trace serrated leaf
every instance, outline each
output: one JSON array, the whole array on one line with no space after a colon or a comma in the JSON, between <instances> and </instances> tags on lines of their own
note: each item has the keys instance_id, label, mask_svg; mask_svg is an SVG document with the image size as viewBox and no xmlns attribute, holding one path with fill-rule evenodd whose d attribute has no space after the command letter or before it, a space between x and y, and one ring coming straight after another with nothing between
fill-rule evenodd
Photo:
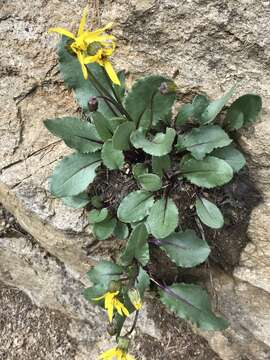
<instances>
[{"instance_id":1,"label":"serrated leaf","mask_svg":"<svg viewBox=\"0 0 270 360\"><path fill-rule=\"evenodd\" d=\"M143 299L144 298L144 294L146 290L150 285L150 280L149 276L145 270L141 267L139 269L139 273L135 281L135 285L138 290L139 290L141 298Z\"/></svg>"},{"instance_id":2,"label":"serrated leaf","mask_svg":"<svg viewBox=\"0 0 270 360\"><path fill-rule=\"evenodd\" d=\"M234 172L238 172L239 171L245 166L246 162L244 155L232 145L219 149L216 149L215 151L211 153L211 155L224 160L232 167Z\"/></svg>"},{"instance_id":3,"label":"serrated leaf","mask_svg":"<svg viewBox=\"0 0 270 360\"><path fill-rule=\"evenodd\" d=\"M73 148L77 150L82 153L94 152L102 148L102 142L94 126L86 121L82 121L78 118L70 117L65 117L63 118L48 119L44 121L45 127L54 135L63 139L65 143L68 147Z\"/></svg>"},{"instance_id":4,"label":"serrated leaf","mask_svg":"<svg viewBox=\"0 0 270 360\"><path fill-rule=\"evenodd\" d=\"M107 218L101 222L95 223L94 222L93 229L93 233L95 237L99 240L105 240L111 237L114 231L117 221L115 218Z\"/></svg>"},{"instance_id":5,"label":"serrated leaf","mask_svg":"<svg viewBox=\"0 0 270 360\"><path fill-rule=\"evenodd\" d=\"M217 186L221 186L227 183L232 179L233 175L233 170L229 164L225 161L221 159L212 156L208 156L202 160L197 160L191 157L192 156L187 156L181 161L180 168L182 175L195 185L207 188L212 188Z\"/></svg>"},{"instance_id":6,"label":"serrated leaf","mask_svg":"<svg viewBox=\"0 0 270 360\"><path fill-rule=\"evenodd\" d=\"M135 128L135 124L133 122L127 121L126 122L118 126L113 136L113 140L112 138L114 148L120 150L126 150L130 149L130 135Z\"/></svg>"},{"instance_id":7,"label":"serrated leaf","mask_svg":"<svg viewBox=\"0 0 270 360\"><path fill-rule=\"evenodd\" d=\"M174 140L176 134L175 130L171 128L167 128L165 133L157 133L151 141L146 138L146 134L144 128L140 128L132 132L130 138L131 142L135 148L141 148L148 154L155 156L162 156L167 154L171 151Z\"/></svg>"},{"instance_id":8,"label":"serrated leaf","mask_svg":"<svg viewBox=\"0 0 270 360\"><path fill-rule=\"evenodd\" d=\"M216 229L217 229L221 228L224 224L224 222L223 215L215 204L204 198L197 198L196 203L196 211L198 216L203 223L211 228Z\"/></svg>"},{"instance_id":9,"label":"serrated leaf","mask_svg":"<svg viewBox=\"0 0 270 360\"><path fill-rule=\"evenodd\" d=\"M165 156L155 157L157 156L152 156L152 166L153 172L160 176L161 177L163 177L164 173L165 172L171 167L171 163L170 156L168 155L163 155Z\"/></svg>"},{"instance_id":10,"label":"serrated leaf","mask_svg":"<svg viewBox=\"0 0 270 360\"><path fill-rule=\"evenodd\" d=\"M213 149L223 147L230 144L232 141L224 130L220 126L216 125L207 125L209 126L204 126L197 128L192 129L188 134L184 135L178 137L178 141L176 147L177 149L181 150L186 149L191 152L191 153L198 161L204 158L206 154L210 153Z\"/></svg>"},{"instance_id":11,"label":"serrated leaf","mask_svg":"<svg viewBox=\"0 0 270 360\"><path fill-rule=\"evenodd\" d=\"M107 140L104 144L101 153L102 160L105 166L110 170L119 169L123 168L124 164L124 156L122 151L118 150L117 150L113 147L112 140Z\"/></svg>"},{"instance_id":12,"label":"serrated leaf","mask_svg":"<svg viewBox=\"0 0 270 360\"><path fill-rule=\"evenodd\" d=\"M108 212L107 208L104 208L100 209L95 209L91 210L88 214L88 220L90 224L98 223L103 221L107 218L108 214Z\"/></svg>"},{"instance_id":13,"label":"serrated leaf","mask_svg":"<svg viewBox=\"0 0 270 360\"><path fill-rule=\"evenodd\" d=\"M88 102L90 97L100 95L89 79L85 80L83 76L81 66L76 56L71 55L66 48L71 40L63 36L59 44L59 48L58 52L61 75L63 76L64 81L67 86L75 91L76 98L79 104L83 110L86 114L90 115L88 107ZM88 69L95 79L97 79L108 92L111 93L111 90L108 84L106 76L103 71L101 66L95 63L87 65ZM115 116L110 107L106 103L103 99L99 98L99 105L98 110L105 116Z\"/></svg>"},{"instance_id":14,"label":"serrated leaf","mask_svg":"<svg viewBox=\"0 0 270 360\"><path fill-rule=\"evenodd\" d=\"M122 200L119 207L118 206L117 215L120 220L125 223L131 223L140 221L148 215L150 210L154 203L154 198L152 194L148 192L142 190L138 190L130 193Z\"/></svg>"},{"instance_id":15,"label":"serrated leaf","mask_svg":"<svg viewBox=\"0 0 270 360\"><path fill-rule=\"evenodd\" d=\"M181 267L188 268L199 265L205 261L210 253L210 249L206 242L202 239L197 236L194 230L187 230L183 232L177 232L173 233L164 239L159 241L159 245L176 264Z\"/></svg>"},{"instance_id":16,"label":"serrated leaf","mask_svg":"<svg viewBox=\"0 0 270 360\"><path fill-rule=\"evenodd\" d=\"M201 117L201 124L207 124L212 122L221 111L233 94L235 90L237 85L234 85L224 96L219 99L209 103L209 104L202 114Z\"/></svg>"},{"instance_id":17,"label":"serrated leaf","mask_svg":"<svg viewBox=\"0 0 270 360\"><path fill-rule=\"evenodd\" d=\"M167 306L170 310L177 314L181 318L190 321L198 327L204 330L222 330L228 328L228 323L225 319L218 317L212 312L208 297L207 292L198 286L191 284L178 283L166 288L166 290L160 290L160 298L163 304Z\"/></svg>"},{"instance_id":18,"label":"serrated leaf","mask_svg":"<svg viewBox=\"0 0 270 360\"><path fill-rule=\"evenodd\" d=\"M262 106L262 102L261 97L256 95L251 94L247 94L240 97L235 101L233 103L228 110L226 114L225 122L225 126L226 126L228 130L236 130L244 126L255 122L258 115L261 110Z\"/></svg>"},{"instance_id":19,"label":"serrated leaf","mask_svg":"<svg viewBox=\"0 0 270 360\"><path fill-rule=\"evenodd\" d=\"M75 153L65 157L56 167L50 180L49 188L51 193L57 197L68 197L77 195L83 192L94 179L96 175L95 171L97 167L101 164L101 160L100 153L86 154Z\"/></svg>"},{"instance_id":20,"label":"serrated leaf","mask_svg":"<svg viewBox=\"0 0 270 360\"><path fill-rule=\"evenodd\" d=\"M101 260L103 261L98 262L91 270L86 273L88 279L94 284L102 284L105 288L109 285L111 281L117 281L123 273L123 268L120 266L110 261L105 260Z\"/></svg>"},{"instance_id":21,"label":"serrated leaf","mask_svg":"<svg viewBox=\"0 0 270 360\"><path fill-rule=\"evenodd\" d=\"M116 226L114 230L114 235L117 239L124 240L129 236L129 229L127 225L119 221L118 220Z\"/></svg>"},{"instance_id":22,"label":"serrated leaf","mask_svg":"<svg viewBox=\"0 0 270 360\"><path fill-rule=\"evenodd\" d=\"M149 246L147 241L148 237L148 233L145 226L142 222L134 228L129 238L125 249L120 259L121 263L125 266L127 266L131 264L134 258L142 265L144 266L148 263L149 259Z\"/></svg>"},{"instance_id":23,"label":"serrated leaf","mask_svg":"<svg viewBox=\"0 0 270 360\"><path fill-rule=\"evenodd\" d=\"M149 173L148 172L148 166L147 168L146 164L142 163L138 163L132 166L132 172L135 178L138 179L139 176L145 174Z\"/></svg>"},{"instance_id":24,"label":"serrated leaf","mask_svg":"<svg viewBox=\"0 0 270 360\"><path fill-rule=\"evenodd\" d=\"M149 174L143 174L138 176L138 180L143 189L147 191L155 191L159 190L162 186L162 182L159 176L155 174L147 173Z\"/></svg>"},{"instance_id":25,"label":"serrated leaf","mask_svg":"<svg viewBox=\"0 0 270 360\"><path fill-rule=\"evenodd\" d=\"M84 207L90 202L90 198L88 197L87 193L84 192L75 196L69 197L65 197L61 199L64 203L67 206L75 209L79 209Z\"/></svg>"},{"instance_id":26,"label":"serrated leaf","mask_svg":"<svg viewBox=\"0 0 270 360\"><path fill-rule=\"evenodd\" d=\"M103 141L106 141L112 138L113 134L113 130L109 120L99 112L97 111L98 112L93 112L91 115L97 132L100 137Z\"/></svg>"},{"instance_id":27,"label":"serrated leaf","mask_svg":"<svg viewBox=\"0 0 270 360\"><path fill-rule=\"evenodd\" d=\"M171 82L171 80L162 76L147 76L136 81L127 95L124 102L125 107L127 111L131 116L138 128L140 125L141 127L148 128L150 124L151 120L154 125L158 123L161 120L166 120L170 117L171 113L171 109L173 104L175 100L175 94L166 95L166 96L160 94L159 89L160 85L165 82Z\"/></svg>"},{"instance_id":28,"label":"serrated leaf","mask_svg":"<svg viewBox=\"0 0 270 360\"><path fill-rule=\"evenodd\" d=\"M166 237L172 233L178 225L178 210L175 204L172 199L168 198L169 199L163 199L157 200L151 209L148 217L147 222L150 228L151 234L158 239L161 239Z\"/></svg>"}]
</instances>

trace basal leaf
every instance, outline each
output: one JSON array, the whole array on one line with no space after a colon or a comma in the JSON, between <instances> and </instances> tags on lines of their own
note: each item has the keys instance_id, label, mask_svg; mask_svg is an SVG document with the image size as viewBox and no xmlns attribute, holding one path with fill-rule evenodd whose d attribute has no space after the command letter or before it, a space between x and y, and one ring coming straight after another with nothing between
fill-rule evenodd
<instances>
[{"instance_id":1,"label":"basal leaf","mask_svg":"<svg viewBox=\"0 0 270 360\"><path fill-rule=\"evenodd\" d=\"M135 178L138 179L139 176L145 174L149 173L148 172L148 168L146 164L144 163L138 163L132 166L132 172Z\"/></svg>"},{"instance_id":2,"label":"basal leaf","mask_svg":"<svg viewBox=\"0 0 270 360\"><path fill-rule=\"evenodd\" d=\"M247 94L240 97L235 101L233 103L228 110L226 114L225 125L228 130L237 130L243 126L248 125L255 122L258 115L261 110L262 106L262 102L261 97L256 95L251 94Z\"/></svg>"},{"instance_id":3,"label":"basal leaf","mask_svg":"<svg viewBox=\"0 0 270 360\"><path fill-rule=\"evenodd\" d=\"M237 85L235 85L222 97L219 99L209 103L209 104L202 114L201 117L201 124L207 124L212 122L221 111L233 94L235 90Z\"/></svg>"},{"instance_id":4,"label":"basal leaf","mask_svg":"<svg viewBox=\"0 0 270 360\"><path fill-rule=\"evenodd\" d=\"M178 137L178 142L176 146L179 150L187 149L198 161L204 158L206 154L210 153L213 149L223 147L230 144L232 141L227 134L220 126L216 125L207 125L209 126L204 126L197 128L192 129L188 134L184 135Z\"/></svg>"},{"instance_id":5,"label":"basal leaf","mask_svg":"<svg viewBox=\"0 0 270 360\"><path fill-rule=\"evenodd\" d=\"M119 221L118 220L116 226L114 230L114 235L117 239L124 240L129 236L129 229L127 225L126 224Z\"/></svg>"},{"instance_id":6,"label":"basal leaf","mask_svg":"<svg viewBox=\"0 0 270 360\"><path fill-rule=\"evenodd\" d=\"M202 222L211 228L217 229L221 228L224 224L224 222L223 215L215 204L204 198L197 198L196 203L196 211L198 216Z\"/></svg>"},{"instance_id":7,"label":"basal leaf","mask_svg":"<svg viewBox=\"0 0 270 360\"><path fill-rule=\"evenodd\" d=\"M50 180L50 192L57 197L68 197L77 195L83 192L94 179L96 175L95 171L97 167L101 164L101 160L100 153L86 154L75 153L65 157L56 167Z\"/></svg>"},{"instance_id":8,"label":"basal leaf","mask_svg":"<svg viewBox=\"0 0 270 360\"><path fill-rule=\"evenodd\" d=\"M102 142L94 126L86 121L82 121L78 118L72 117L65 117L63 118L48 119L44 121L45 127L52 133L56 136L64 140L65 144L69 147L77 150L82 153L94 152L102 148Z\"/></svg>"},{"instance_id":9,"label":"basal leaf","mask_svg":"<svg viewBox=\"0 0 270 360\"><path fill-rule=\"evenodd\" d=\"M76 209L82 208L86 206L90 201L90 199L87 194L87 193L84 192L75 196L69 197L65 197L61 199L64 203L67 206Z\"/></svg>"},{"instance_id":10,"label":"basal leaf","mask_svg":"<svg viewBox=\"0 0 270 360\"><path fill-rule=\"evenodd\" d=\"M117 215L120 220L125 223L132 223L140 221L148 215L150 210L154 203L154 199L153 195L149 192L140 190L129 193L123 200L118 208Z\"/></svg>"},{"instance_id":11,"label":"basal leaf","mask_svg":"<svg viewBox=\"0 0 270 360\"><path fill-rule=\"evenodd\" d=\"M91 115L96 129L100 137L103 141L106 141L112 138L113 134L113 130L109 120L99 112L97 111L98 112L93 112Z\"/></svg>"},{"instance_id":12,"label":"basal leaf","mask_svg":"<svg viewBox=\"0 0 270 360\"><path fill-rule=\"evenodd\" d=\"M182 175L195 185L207 188L212 188L217 186L221 186L227 183L232 179L233 175L233 170L229 164L225 161L215 157L208 156L202 160L197 160L191 157L192 156L187 156L181 161L180 168Z\"/></svg>"},{"instance_id":13,"label":"basal leaf","mask_svg":"<svg viewBox=\"0 0 270 360\"><path fill-rule=\"evenodd\" d=\"M244 155L232 145L223 148L217 149L213 152L212 151L211 155L224 160L232 167L234 172L238 172L239 171L245 166L246 162Z\"/></svg>"},{"instance_id":14,"label":"basal leaf","mask_svg":"<svg viewBox=\"0 0 270 360\"><path fill-rule=\"evenodd\" d=\"M152 166L153 172L157 174L158 176L163 177L165 171L166 172L171 166L171 162L170 157L169 155L165 155L163 156L158 157L156 156L152 156Z\"/></svg>"},{"instance_id":15,"label":"basal leaf","mask_svg":"<svg viewBox=\"0 0 270 360\"><path fill-rule=\"evenodd\" d=\"M136 81L135 83L127 95L124 102L125 107L127 111L131 116L138 128L140 126L147 129L152 121L153 124L157 124L161 120L167 120L171 115L171 109L173 104L175 100L175 94L165 95L165 96L160 94L159 89L160 85L165 82L172 81L162 76L147 76Z\"/></svg>"},{"instance_id":16,"label":"basal leaf","mask_svg":"<svg viewBox=\"0 0 270 360\"><path fill-rule=\"evenodd\" d=\"M196 120L200 122L201 116L202 114L209 104L209 102L208 98L204 95L199 94L194 97L192 104L193 108L193 112L192 117Z\"/></svg>"},{"instance_id":17,"label":"basal leaf","mask_svg":"<svg viewBox=\"0 0 270 360\"><path fill-rule=\"evenodd\" d=\"M90 281L94 284L102 284L105 288L106 286L107 288L111 281L117 281L123 273L123 268L120 266L110 261L105 260L101 260L103 261L98 262L91 270L87 272L87 276Z\"/></svg>"},{"instance_id":18,"label":"basal leaf","mask_svg":"<svg viewBox=\"0 0 270 360\"><path fill-rule=\"evenodd\" d=\"M127 266L131 264L134 258L143 266L147 264L149 260L149 246L147 241L148 237L148 233L145 226L142 222L134 228L129 238L125 249L120 259L121 263L125 266Z\"/></svg>"},{"instance_id":19,"label":"basal leaf","mask_svg":"<svg viewBox=\"0 0 270 360\"><path fill-rule=\"evenodd\" d=\"M212 312L208 297L207 292L200 287L196 285L191 284L177 283L179 284L174 284L164 290L160 290L160 296L162 303L168 307L172 311L177 314L181 318L190 321L198 327L204 330L223 330L228 327L228 323L225 319L218 317Z\"/></svg>"},{"instance_id":20,"label":"basal leaf","mask_svg":"<svg viewBox=\"0 0 270 360\"><path fill-rule=\"evenodd\" d=\"M194 109L193 105L188 103L189 104L185 104L180 108L176 118L176 126L179 127L186 123L188 120L188 119L192 117L194 113Z\"/></svg>"},{"instance_id":21,"label":"basal leaf","mask_svg":"<svg viewBox=\"0 0 270 360\"><path fill-rule=\"evenodd\" d=\"M113 233L116 226L117 220L114 218L109 218L110 217L107 218L101 222L94 223L93 228L93 233L95 237L99 240L105 240L111 237Z\"/></svg>"},{"instance_id":22,"label":"basal leaf","mask_svg":"<svg viewBox=\"0 0 270 360\"><path fill-rule=\"evenodd\" d=\"M151 234L158 239L161 239L166 237L172 233L178 225L178 210L175 204L172 199L168 198L169 199L163 199L157 200L151 209L147 222L150 228Z\"/></svg>"},{"instance_id":23,"label":"basal leaf","mask_svg":"<svg viewBox=\"0 0 270 360\"><path fill-rule=\"evenodd\" d=\"M183 232L177 232L173 233L164 239L160 240L159 245L176 264L181 267L188 268L196 266L200 264L206 260L210 252L210 248L205 241L197 236L194 230L187 230Z\"/></svg>"},{"instance_id":24,"label":"basal leaf","mask_svg":"<svg viewBox=\"0 0 270 360\"><path fill-rule=\"evenodd\" d=\"M141 267L139 269L139 273L135 281L135 287L139 290L141 298L143 299L144 298L144 294L146 290L150 285L150 280L149 276L145 270Z\"/></svg>"},{"instance_id":25,"label":"basal leaf","mask_svg":"<svg viewBox=\"0 0 270 360\"><path fill-rule=\"evenodd\" d=\"M110 170L119 169L123 168L124 164L124 156L122 151L118 150L117 150L113 147L112 140L108 140L104 143L101 154L102 160L105 166Z\"/></svg>"},{"instance_id":26,"label":"basal leaf","mask_svg":"<svg viewBox=\"0 0 270 360\"><path fill-rule=\"evenodd\" d=\"M155 174L147 173L149 174L143 174L138 176L138 180L143 189L147 191L155 191L159 190L162 186L162 182L159 176Z\"/></svg>"},{"instance_id":27,"label":"basal leaf","mask_svg":"<svg viewBox=\"0 0 270 360\"><path fill-rule=\"evenodd\" d=\"M126 150L130 149L130 136L131 132L135 129L135 125L133 122L127 121L126 122L118 126L113 136L113 140L112 138L114 148L120 150Z\"/></svg>"},{"instance_id":28,"label":"basal leaf","mask_svg":"<svg viewBox=\"0 0 270 360\"><path fill-rule=\"evenodd\" d=\"M108 212L107 208L103 208L101 209L95 209L91 210L88 214L88 220L90 224L98 223L104 221L108 216Z\"/></svg>"},{"instance_id":29,"label":"basal leaf","mask_svg":"<svg viewBox=\"0 0 270 360\"><path fill-rule=\"evenodd\" d=\"M154 156L162 156L167 154L171 151L174 140L176 133L174 129L170 128L166 128L166 133L157 133L151 141L146 138L145 130L143 128L139 128L139 129L132 132L130 137L131 141L135 148L141 148L147 153Z\"/></svg>"}]
</instances>

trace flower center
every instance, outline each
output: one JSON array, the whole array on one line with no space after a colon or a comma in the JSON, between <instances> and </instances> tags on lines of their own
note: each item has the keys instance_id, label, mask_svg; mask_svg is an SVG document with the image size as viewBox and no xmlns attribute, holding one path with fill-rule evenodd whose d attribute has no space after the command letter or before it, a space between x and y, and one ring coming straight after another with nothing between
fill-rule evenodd
<instances>
[{"instance_id":1,"label":"flower center","mask_svg":"<svg viewBox=\"0 0 270 360\"><path fill-rule=\"evenodd\" d=\"M92 56L96 55L98 52L98 50L102 49L102 44L99 42L95 41L91 43L88 46L86 51L87 55Z\"/></svg>"}]
</instances>

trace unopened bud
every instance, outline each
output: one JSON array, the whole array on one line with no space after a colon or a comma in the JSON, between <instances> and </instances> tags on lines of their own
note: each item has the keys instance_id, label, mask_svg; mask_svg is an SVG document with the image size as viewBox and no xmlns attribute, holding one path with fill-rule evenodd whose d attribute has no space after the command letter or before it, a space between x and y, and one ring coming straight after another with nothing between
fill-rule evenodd
<instances>
[{"instance_id":1,"label":"unopened bud","mask_svg":"<svg viewBox=\"0 0 270 360\"><path fill-rule=\"evenodd\" d=\"M89 101L88 102L88 107L90 112L94 112L98 110L98 101L97 97L90 97Z\"/></svg>"},{"instance_id":2,"label":"unopened bud","mask_svg":"<svg viewBox=\"0 0 270 360\"><path fill-rule=\"evenodd\" d=\"M121 290L121 283L117 281L112 280L109 285L109 289L108 287L109 292L116 292Z\"/></svg>"},{"instance_id":3,"label":"unopened bud","mask_svg":"<svg viewBox=\"0 0 270 360\"><path fill-rule=\"evenodd\" d=\"M118 345L117 347L125 352L127 352L129 347L130 341L127 337L119 337L118 340Z\"/></svg>"},{"instance_id":4,"label":"unopened bud","mask_svg":"<svg viewBox=\"0 0 270 360\"><path fill-rule=\"evenodd\" d=\"M130 290L129 288L128 295L130 300L132 304L136 310L140 310L142 306L142 302L141 297L139 291L135 288L131 288Z\"/></svg>"},{"instance_id":5,"label":"unopened bud","mask_svg":"<svg viewBox=\"0 0 270 360\"><path fill-rule=\"evenodd\" d=\"M159 86L159 91L161 94L162 95L167 95L175 93L177 90L177 85L172 81L167 81L169 82L165 82L161 83L160 88Z\"/></svg>"}]
</instances>

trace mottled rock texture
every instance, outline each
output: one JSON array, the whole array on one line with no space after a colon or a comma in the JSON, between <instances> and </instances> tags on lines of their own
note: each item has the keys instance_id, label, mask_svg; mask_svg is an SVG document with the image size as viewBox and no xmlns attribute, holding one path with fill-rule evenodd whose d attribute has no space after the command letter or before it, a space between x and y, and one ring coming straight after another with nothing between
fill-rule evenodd
<instances>
[{"instance_id":1,"label":"mottled rock texture","mask_svg":"<svg viewBox=\"0 0 270 360\"><path fill-rule=\"evenodd\" d=\"M263 97L263 109L259 122L250 129L242 131L239 141L247 156L251 178L263 195L263 202L252 211L248 233L250 241L242 253L240 263L231 276L212 268L213 279L209 286L210 290L214 286L219 311L229 318L231 326L225 333L202 334L221 358L228 360L248 359L253 360L269 359L270 347L270 235L269 215L270 211L270 127L268 118L270 111L270 37L269 33L270 1L238 0L129 0L96 1L72 0L38 0L32 1L2 0L0 4L0 37L1 45L0 64L0 105L1 109L0 134L0 201L13 214L24 229L34 237L30 242L23 235L14 241L10 238L0 238L0 276L3 281L23 289L39 305L55 308L82 319L94 317L94 322L99 325L93 334L93 344L100 335L104 343L102 315L84 302L80 294L83 287L83 275L93 261L101 256L98 250L88 257L86 251L91 245L92 241L83 212L68 209L52 197L47 190L47 179L56 163L67 151L64 145L48 133L42 123L43 119L79 112L70 91L65 89L58 72L55 48L58 37L47 33L48 27L57 25L75 30L80 17L81 10L87 3L91 5L92 12L100 16L96 23L114 20L117 25L115 32L119 39L119 49L114 61L117 68L124 68L130 72L130 82L138 76L155 72L171 75L178 69L180 73L176 81L184 94L194 94L199 91L207 91L210 96L217 97L237 80L243 79L237 93L255 92ZM146 324L145 329L152 334L159 331L158 325L152 326ZM42 251L46 256L44 261L40 258ZM91 358L97 354L94 347ZM36 247L40 249L37 256ZM27 254L25 261L24 250Z\"/></svg>"}]
</instances>

